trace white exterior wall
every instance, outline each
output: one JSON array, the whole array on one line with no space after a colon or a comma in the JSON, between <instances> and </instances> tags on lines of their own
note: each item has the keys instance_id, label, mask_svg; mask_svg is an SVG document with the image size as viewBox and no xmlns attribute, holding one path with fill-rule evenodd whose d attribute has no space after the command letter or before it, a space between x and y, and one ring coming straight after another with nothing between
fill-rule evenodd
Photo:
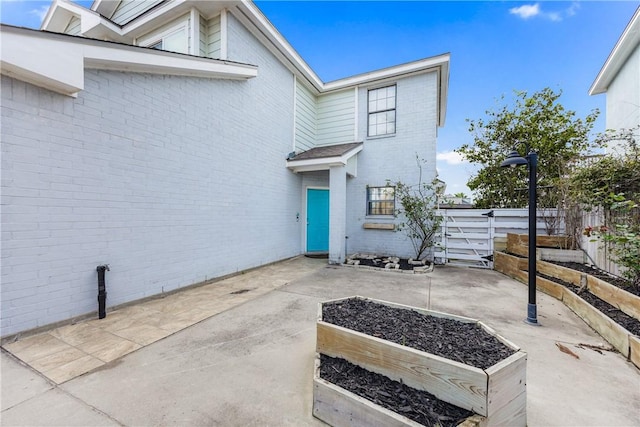
<instances>
[{"instance_id":1,"label":"white exterior wall","mask_svg":"<svg viewBox=\"0 0 640 427\"><path fill-rule=\"evenodd\" d=\"M413 256L412 245L403 232L381 230L363 229L364 222L378 223L402 222L398 219L386 217L366 217L366 186L386 186L386 179L403 182L407 184L418 184L418 169L416 161L416 154L422 159L428 160L423 165L423 182L429 183L436 176L436 140L438 95L437 90L437 74L434 72L405 78L392 82L397 84L397 105L396 134L392 136L367 138L367 88L361 86L358 97L359 124L358 128L359 140L364 140L364 148L358 155L358 166L357 177L347 179L347 220L348 252L370 252L403 256Z\"/></svg>"},{"instance_id":2,"label":"white exterior wall","mask_svg":"<svg viewBox=\"0 0 640 427\"><path fill-rule=\"evenodd\" d=\"M97 265L109 263L111 270L106 277L109 307L296 255L301 252L301 228L296 216L302 203L301 178L285 168L284 160L292 145L293 91L291 74L239 25L233 20L233 53L241 52L241 59L259 65L259 76L249 81L231 81L86 70L85 89L74 99L2 76L2 201L2 265L1 336L5 336L97 310Z\"/></svg>"},{"instance_id":3,"label":"white exterior wall","mask_svg":"<svg viewBox=\"0 0 640 427\"><path fill-rule=\"evenodd\" d=\"M112 15L111 20L120 25L124 24L128 22L145 11L150 9L165 0L122 0Z\"/></svg>"},{"instance_id":4,"label":"white exterior wall","mask_svg":"<svg viewBox=\"0 0 640 427\"><path fill-rule=\"evenodd\" d=\"M606 129L628 129L640 125L640 45L638 45L618 73L609 86L606 93ZM616 150L612 144L611 150Z\"/></svg>"},{"instance_id":5,"label":"white exterior wall","mask_svg":"<svg viewBox=\"0 0 640 427\"><path fill-rule=\"evenodd\" d=\"M303 152L315 147L317 135L317 103L316 98L311 91L304 86L299 80L296 80L296 104L295 139L295 152Z\"/></svg>"},{"instance_id":6,"label":"white exterior wall","mask_svg":"<svg viewBox=\"0 0 640 427\"><path fill-rule=\"evenodd\" d=\"M317 98L317 137L316 142L317 146L321 146L354 142L355 112L355 100L353 87L343 91L330 93L321 95Z\"/></svg>"}]
</instances>

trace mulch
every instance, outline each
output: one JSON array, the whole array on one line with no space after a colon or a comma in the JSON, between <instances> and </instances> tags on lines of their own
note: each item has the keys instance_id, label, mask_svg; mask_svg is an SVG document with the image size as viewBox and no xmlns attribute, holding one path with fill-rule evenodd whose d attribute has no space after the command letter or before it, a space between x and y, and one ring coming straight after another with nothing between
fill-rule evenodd
<instances>
[{"instance_id":1,"label":"mulch","mask_svg":"<svg viewBox=\"0 0 640 427\"><path fill-rule=\"evenodd\" d=\"M543 274L538 272L538 275L563 286L571 290L580 296L581 298L594 307L631 333L637 336L640 336L640 320L628 315L622 311L591 293L587 291L578 292L580 287L557 278Z\"/></svg>"},{"instance_id":2,"label":"mulch","mask_svg":"<svg viewBox=\"0 0 640 427\"><path fill-rule=\"evenodd\" d=\"M402 383L390 379L385 376L371 372L342 359L321 355L320 377L344 389L425 426L434 426L451 427L456 426L465 419L474 414L470 411L466 410L438 399L430 393L412 388Z\"/></svg>"},{"instance_id":3,"label":"mulch","mask_svg":"<svg viewBox=\"0 0 640 427\"><path fill-rule=\"evenodd\" d=\"M348 299L323 304L323 321L353 330L483 369L487 368L508 357L516 352L475 324L425 315L412 310L391 307L371 301L357 298ZM344 360L321 355L320 377L326 380L373 402L426 426L455 426L474 413L443 401L427 392L412 388L400 382L395 381L352 364Z\"/></svg>"},{"instance_id":4,"label":"mulch","mask_svg":"<svg viewBox=\"0 0 640 427\"><path fill-rule=\"evenodd\" d=\"M510 356L516 352L474 323L464 323L456 320L425 315L412 310L391 307L371 301L357 298L349 299L323 304L323 321L376 337L480 368L485 369Z\"/></svg>"},{"instance_id":5,"label":"mulch","mask_svg":"<svg viewBox=\"0 0 640 427\"><path fill-rule=\"evenodd\" d=\"M602 270L595 267L584 264L572 262L546 261L548 262L585 273L586 273L611 284L637 296L640 296L640 290L633 286L630 281L620 277L614 276Z\"/></svg>"}]
</instances>

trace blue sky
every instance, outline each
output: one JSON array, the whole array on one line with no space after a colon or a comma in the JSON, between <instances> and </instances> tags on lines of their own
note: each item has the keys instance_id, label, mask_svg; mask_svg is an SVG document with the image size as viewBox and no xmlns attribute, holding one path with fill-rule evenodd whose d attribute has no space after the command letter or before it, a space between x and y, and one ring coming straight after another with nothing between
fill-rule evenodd
<instances>
[{"instance_id":1,"label":"blue sky","mask_svg":"<svg viewBox=\"0 0 640 427\"><path fill-rule=\"evenodd\" d=\"M560 102L583 117L596 107L602 111L594 131L604 131L605 95L589 96L587 91L640 3L636 1L583 1L579 2L545 1L532 2L432 1L317 2L299 1L256 1L258 7L325 82L377 69L445 53L451 53L450 83L446 124L438 133L438 167L440 178L446 182L448 193L464 192L470 194L465 182L476 167L464 163L451 151L463 144L473 142L465 119L481 119L487 109L495 109L504 104L498 100L503 95L512 100L514 90L537 91L547 87L563 92ZM3 23L38 28L50 1L1 0L0 19ZM90 5L92 1L79 1L84 5Z\"/></svg>"}]
</instances>

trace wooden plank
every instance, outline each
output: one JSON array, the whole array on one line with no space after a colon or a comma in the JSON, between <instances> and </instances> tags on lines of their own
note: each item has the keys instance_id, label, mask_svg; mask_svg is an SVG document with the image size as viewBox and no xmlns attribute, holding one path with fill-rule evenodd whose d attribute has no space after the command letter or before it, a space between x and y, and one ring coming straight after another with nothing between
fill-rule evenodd
<instances>
[{"instance_id":1,"label":"wooden plank","mask_svg":"<svg viewBox=\"0 0 640 427\"><path fill-rule=\"evenodd\" d=\"M549 261L571 262L584 263L586 257L584 252L577 250L572 250L552 248L538 248L537 252L539 256L539 259Z\"/></svg>"},{"instance_id":2,"label":"wooden plank","mask_svg":"<svg viewBox=\"0 0 640 427\"><path fill-rule=\"evenodd\" d=\"M612 305L616 307L628 315L640 320L640 297L639 297L609 283L593 276L587 274L587 287L590 292Z\"/></svg>"},{"instance_id":3,"label":"wooden plank","mask_svg":"<svg viewBox=\"0 0 640 427\"><path fill-rule=\"evenodd\" d=\"M314 379L313 404L313 415L317 418L332 426L337 427L347 426L352 427L388 426L395 427L423 427L423 425L374 403L351 392L318 377ZM456 427L482 427L487 425L485 417L473 414Z\"/></svg>"},{"instance_id":4,"label":"wooden plank","mask_svg":"<svg viewBox=\"0 0 640 427\"><path fill-rule=\"evenodd\" d=\"M629 337L629 344L630 350L629 359L636 367L640 369L640 338L631 334Z\"/></svg>"},{"instance_id":5,"label":"wooden plank","mask_svg":"<svg viewBox=\"0 0 640 427\"><path fill-rule=\"evenodd\" d=\"M536 281L536 287L545 293L561 301L562 301L564 291L565 287L559 284L545 278L537 276Z\"/></svg>"},{"instance_id":6,"label":"wooden plank","mask_svg":"<svg viewBox=\"0 0 640 427\"><path fill-rule=\"evenodd\" d=\"M334 427L347 426L361 427L378 426L405 427L420 427L420 424L400 415L320 378L315 378L313 396L313 415L321 420Z\"/></svg>"},{"instance_id":7,"label":"wooden plank","mask_svg":"<svg viewBox=\"0 0 640 427\"><path fill-rule=\"evenodd\" d=\"M506 405L498 409L498 411L491 416L486 418L486 424L480 426L482 427L504 426L515 427L524 427L527 425L526 410L527 399L526 391L514 397L507 405Z\"/></svg>"},{"instance_id":8,"label":"wooden plank","mask_svg":"<svg viewBox=\"0 0 640 427\"><path fill-rule=\"evenodd\" d=\"M481 321L478 321L477 324L484 330L489 334L496 337L498 340L513 350L518 351L520 350L520 347L503 337L499 334L492 328Z\"/></svg>"},{"instance_id":9,"label":"wooden plank","mask_svg":"<svg viewBox=\"0 0 640 427\"><path fill-rule=\"evenodd\" d=\"M563 302L597 332L622 354L627 358L629 355L629 337L630 333L598 310L583 300L578 295L565 288L563 295Z\"/></svg>"},{"instance_id":10,"label":"wooden plank","mask_svg":"<svg viewBox=\"0 0 640 427\"><path fill-rule=\"evenodd\" d=\"M391 223L364 223L363 226L364 229L370 229L389 230L394 230L395 228L395 224Z\"/></svg>"},{"instance_id":11,"label":"wooden plank","mask_svg":"<svg viewBox=\"0 0 640 427\"><path fill-rule=\"evenodd\" d=\"M339 357L359 366L397 381L401 381L411 387L428 391L440 399L482 415L486 416L487 376L483 370L434 355L319 321L317 325L317 352L333 357Z\"/></svg>"},{"instance_id":12,"label":"wooden plank","mask_svg":"<svg viewBox=\"0 0 640 427\"><path fill-rule=\"evenodd\" d=\"M526 370L527 354L520 351L503 360L485 370L488 376L488 402L487 415L490 420L506 406L514 404L514 396L518 396L526 392ZM507 408L507 412L521 412L521 408Z\"/></svg>"},{"instance_id":13,"label":"wooden plank","mask_svg":"<svg viewBox=\"0 0 640 427\"><path fill-rule=\"evenodd\" d=\"M583 273L577 271L544 261L538 260L536 264L537 271L546 275L561 279L565 281L573 284L579 286L581 285L581 278Z\"/></svg>"}]
</instances>

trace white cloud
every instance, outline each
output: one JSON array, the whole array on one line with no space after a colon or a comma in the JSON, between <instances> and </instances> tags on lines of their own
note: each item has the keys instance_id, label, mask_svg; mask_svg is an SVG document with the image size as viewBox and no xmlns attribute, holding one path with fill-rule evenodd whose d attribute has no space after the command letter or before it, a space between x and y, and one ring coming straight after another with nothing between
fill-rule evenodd
<instances>
[{"instance_id":1,"label":"white cloud","mask_svg":"<svg viewBox=\"0 0 640 427\"><path fill-rule=\"evenodd\" d=\"M543 11L539 3L521 6L509 9L509 13L517 16L522 19L526 20L535 17L540 17L551 21L558 22L562 21L566 17L570 17L575 15L580 6L578 2L574 1L568 8L560 11L550 11L552 12Z\"/></svg>"},{"instance_id":2,"label":"white cloud","mask_svg":"<svg viewBox=\"0 0 640 427\"><path fill-rule=\"evenodd\" d=\"M437 153L436 158L439 161L443 161L450 165L455 165L465 163L464 158L458 153L454 151L447 151L445 152Z\"/></svg>"},{"instance_id":3,"label":"white cloud","mask_svg":"<svg viewBox=\"0 0 640 427\"><path fill-rule=\"evenodd\" d=\"M47 12L49 8L48 6L42 6L38 8L30 10L28 13L31 15L35 15L36 16L42 21L46 15Z\"/></svg>"},{"instance_id":4,"label":"white cloud","mask_svg":"<svg viewBox=\"0 0 640 427\"><path fill-rule=\"evenodd\" d=\"M531 5L523 5L519 7L509 9L509 13L516 15L523 19L528 19L535 16L540 14L540 8L538 3Z\"/></svg>"}]
</instances>

